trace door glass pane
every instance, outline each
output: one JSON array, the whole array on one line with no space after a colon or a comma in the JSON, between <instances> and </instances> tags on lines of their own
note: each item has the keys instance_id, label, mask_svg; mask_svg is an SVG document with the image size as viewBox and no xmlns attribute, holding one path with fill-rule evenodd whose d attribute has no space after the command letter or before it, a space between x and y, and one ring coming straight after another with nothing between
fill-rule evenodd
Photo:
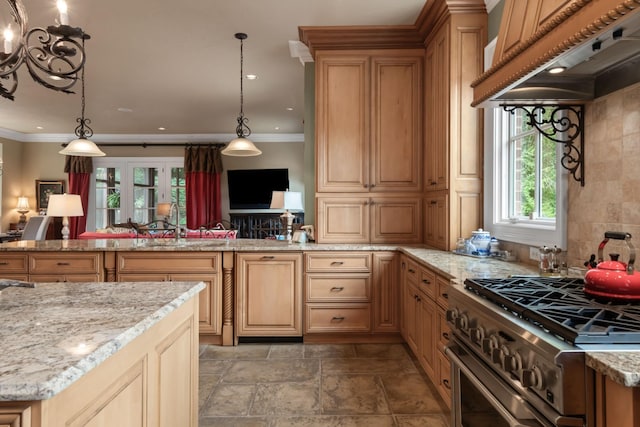
<instances>
[{"instance_id":1,"label":"door glass pane","mask_svg":"<svg viewBox=\"0 0 640 427\"><path fill-rule=\"evenodd\" d=\"M106 228L111 225L122 223L120 199L121 189L120 168L115 167L98 167L95 169L96 181L96 229Z\"/></svg>"},{"instance_id":2,"label":"door glass pane","mask_svg":"<svg viewBox=\"0 0 640 427\"><path fill-rule=\"evenodd\" d=\"M156 207L158 200L158 178L159 172L158 168L133 167L133 208L132 221L139 223L147 223L154 220Z\"/></svg>"},{"instance_id":3,"label":"door glass pane","mask_svg":"<svg viewBox=\"0 0 640 427\"><path fill-rule=\"evenodd\" d=\"M171 167L171 201L178 204L179 212L179 221L181 226L186 226L186 193L185 189L186 183L185 175L183 167Z\"/></svg>"}]
</instances>

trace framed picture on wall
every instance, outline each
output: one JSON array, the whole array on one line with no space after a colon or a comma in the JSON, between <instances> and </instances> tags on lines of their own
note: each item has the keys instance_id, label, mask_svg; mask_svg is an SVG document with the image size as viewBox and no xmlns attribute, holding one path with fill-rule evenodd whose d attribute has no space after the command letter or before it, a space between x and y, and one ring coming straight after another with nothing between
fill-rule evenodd
<instances>
[{"instance_id":1,"label":"framed picture on wall","mask_svg":"<svg viewBox=\"0 0 640 427\"><path fill-rule=\"evenodd\" d=\"M36 208L37 212L41 214L45 213L48 206L49 196L52 194L64 194L64 181L42 180L36 180L36 201L37 205Z\"/></svg>"}]
</instances>

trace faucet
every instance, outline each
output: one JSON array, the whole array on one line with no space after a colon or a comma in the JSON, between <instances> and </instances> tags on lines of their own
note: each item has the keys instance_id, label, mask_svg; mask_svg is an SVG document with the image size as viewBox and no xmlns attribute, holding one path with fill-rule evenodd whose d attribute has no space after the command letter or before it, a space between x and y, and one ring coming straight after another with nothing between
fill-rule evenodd
<instances>
[{"instance_id":1,"label":"faucet","mask_svg":"<svg viewBox=\"0 0 640 427\"><path fill-rule=\"evenodd\" d=\"M177 203L172 203L171 205L171 209L172 211L175 207L176 217L176 223L175 238L176 240L180 239L181 235L180 219L179 210Z\"/></svg>"}]
</instances>

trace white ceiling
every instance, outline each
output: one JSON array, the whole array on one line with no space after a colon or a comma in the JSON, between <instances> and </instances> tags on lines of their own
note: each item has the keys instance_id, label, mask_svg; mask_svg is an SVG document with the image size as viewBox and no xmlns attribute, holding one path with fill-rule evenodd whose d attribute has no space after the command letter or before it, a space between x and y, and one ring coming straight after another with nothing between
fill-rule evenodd
<instances>
[{"instance_id":1,"label":"white ceiling","mask_svg":"<svg viewBox=\"0 0 640 427\"><path fill-rule=\"evenodd\" d=\"M87 43L86 86L86 117L90 119L95 141L125 139L168 140L174 138L222 137L234 133L240 104L240 43L233 35L239 31L249 34L244 43L244 72L259 75L256 81L244 80L244 112L255 140L286 139L303 132L304 88L304 69L299 59L290 56L289 41L298 39L298 26L367 25L413 25L426 0L81 0L68 0L70 26L79 26L92 37ZM19 72L19 83L14 102L0 97L0 135L22 140L55 140L73 134L80 112L80 84L75 87L76 94L70 95L49 90L33 82L24 65ZM31 26L48 26L58 17L54 0L24 0ZM0 6L0 29L9 21L6 5ZM133 110L122 113L119 108Z\"/></svg>"}]
</instances>

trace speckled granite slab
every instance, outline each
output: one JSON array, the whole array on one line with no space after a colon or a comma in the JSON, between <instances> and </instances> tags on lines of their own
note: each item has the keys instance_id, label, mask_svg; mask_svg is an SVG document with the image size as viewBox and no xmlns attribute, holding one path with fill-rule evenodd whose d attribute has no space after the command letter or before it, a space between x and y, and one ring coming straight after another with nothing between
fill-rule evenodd
<instances>
[{"instance_id":1,"label":"speckled granite slab","mask_svg":"<svg viewBox=\"0 0 640 427\"><path fill-rule=\"evenodd\" d=\"M139 283L122 282L117 283L36 283L35 288L14 287L5 289L0 298L0 401L44 400L52 397L67 387L191 298L195 297L206 286L201 282L143 282Z\"/></svg>"},{"instance_id":2,"label":"speckled granite slab","mask_svg":"<svg viewBox=\"0 0 640 427\"><path fill-rule=\"evenodd\" d=\"M586 364L594 370L607 376L614 381L627 387L636 387L640 386L640 348L637 352L631 351L593 352L586 352Z\"/></svg>"}]
</instances>

